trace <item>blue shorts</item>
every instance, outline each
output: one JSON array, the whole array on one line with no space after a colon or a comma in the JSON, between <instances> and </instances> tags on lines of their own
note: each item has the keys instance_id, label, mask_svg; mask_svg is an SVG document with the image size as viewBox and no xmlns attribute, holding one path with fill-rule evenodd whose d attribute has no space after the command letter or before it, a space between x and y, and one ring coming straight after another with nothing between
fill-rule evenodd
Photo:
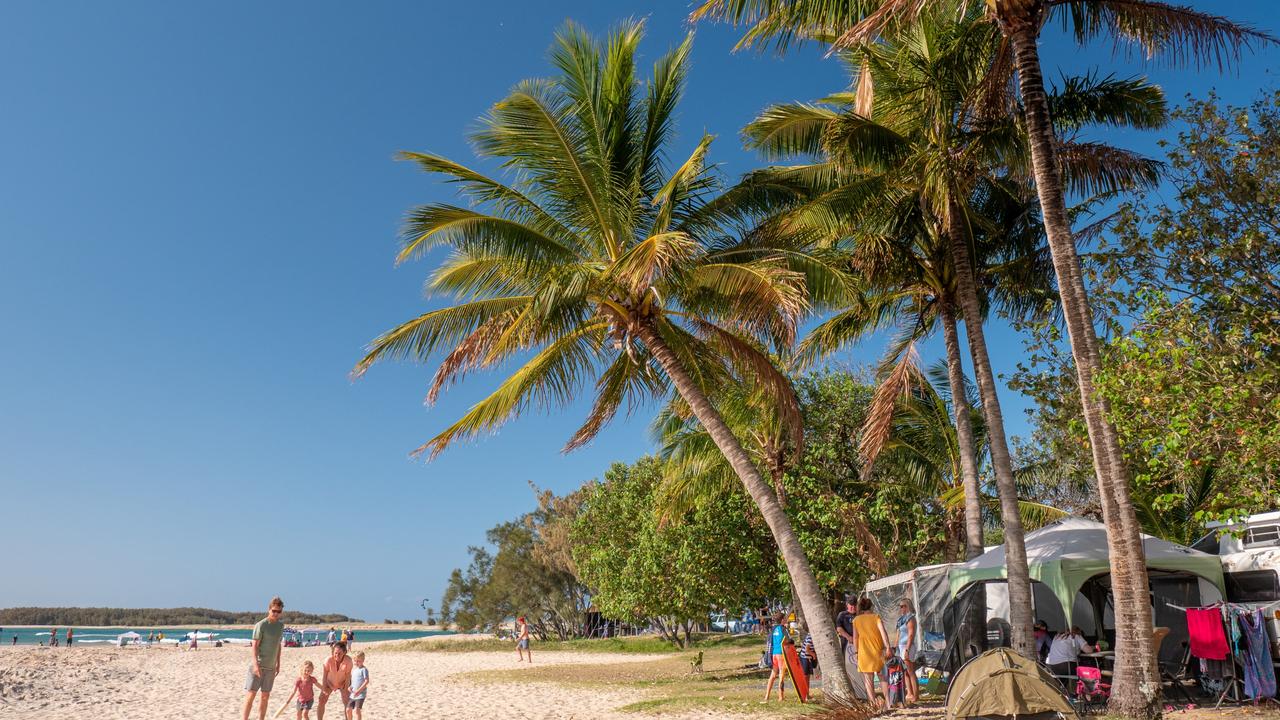
<instances>
[{"instance_id":1,"label":"blue shorts","mask_svg":"<svg viewBox=\"0 0 1280 720\"><path fill-rule=\"evenodd\" d=\"M363 703L365 702L365 698L360 698L358 699L353 699L349 700L348 705L348 709L362 709Z\"/></svg>"},{"instance_id":2,"label":"blue shorts","mask_svg":"<svg viewBox=\"0 0 1280 720\"><path fill-rule=\"evenodd\" d=\"M311 710L314 704L314 700L310 700L306 701L298 700L296 703L296 710L300 711L304 711Z\"/></svg>"},{"instance_id":3,"label":"blue shorts","mask_svg":"<svg viewBox=\"0 0 1280 720\"><path fill-rule=\"evenodd\" d=\"M517 647L520 649L529 649L529 638L523 638L518 640Z\"/></svg>"}]
</instances>

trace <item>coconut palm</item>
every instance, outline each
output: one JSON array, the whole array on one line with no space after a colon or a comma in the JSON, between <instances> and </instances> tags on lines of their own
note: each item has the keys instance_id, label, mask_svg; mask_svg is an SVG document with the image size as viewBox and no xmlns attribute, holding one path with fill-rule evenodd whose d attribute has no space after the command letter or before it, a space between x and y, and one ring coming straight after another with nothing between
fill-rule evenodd
<instances>
[{"instance_id":1,"label":"coconut palm","mask_svg":"<svg viewBox=\"0 0 1280 720\"><path fill-rule=\"evenodd\" d=\"M428 291L453 296L453 302L403 323L374 340L354 372L358 375L379 361L398 358L426 362L438 349L445 352L428 393L428 401L469 372L519 362L496 389L418 450L435 456L456 441L493 429L522 412L563 406L578 398L584 385L594 384L595 399L587 419L569 441L567 450L589 442L623 405L663 396L672 386L713 439L768 524L811 624L821 663L838 668L842 658L821 593L786 514L749 455L710 400L707 389L747 378L774 392L782 413L799 412L788 400L787 382L744 331L775 347L789 344L806 309L805 277L777 256L726 257L717 227L700 212L716 182L704 163L711 137L704 135L684 162L668 167L674 113L685 83L691 38L658 59L646 83L636 77L636 52L644 24L628 21L599 42L571 23L558 33L550 54L556 77L523 81L491 109L471 138L479 157L500 163L510 178L508 183L434 154L408 153L404 156L456 185L472 206L435 203L410 212L399 260L415 259L442 245L452 251L430 275ZM836 700L853 697L843 673L829 673L825 691Z\"/></svg>"},{"instance_id":2,"label":"coconut palm","mask_svg":"<svg viewBox=\"0 0 1280 720\"><path fill-rule=\"evenodd\" d=\"M963 509L965 491L961 482L960 444L953 418L952 406L957 402L951 391L950 372L945 359L922 371L912 362L909 366L914 378L911 390L895 404L891 431L883 450L903 475L903 480L916 486L923 496L936 498L952 517ZM1025 528L1035 529L1066 514L1060 509L1019 495L1019 516ZM988 473L984 419L979 409L971 411L971 423L976 435L980 472L985 477ZM966 407L978 408L980 403L973 386L966 381L962 385L967 398ZM978 502L999 512L999 499L988 493L981 493ZM993 521L987 527L1000 528L1000 524Z\"/></svg>"},{"instance_id":3,"label":"coconut palm","mask_svg":"<svg viewBox=\"0 0 1280 720\"><path fill-rule=\"evenodd\" d=\"M771 108L747 132L775 152L804 152L820 146L838 169L855 171L856 180L842 184L818 210L807 212L811 222L823 222L834 205L862 205L854 214L862 235L887 223L874 218L889 213L888 227L901 228L903 216L918 214L931 236L939 240L951 285L942 295L941 311L952 310L952 298L962 311L989 435L989 447L1009 550L1009 589L1014 648L1032 654L1030 581L1022 541L1013 464L1004 433L1002 413L982 328L983 300L974 271L975 246L982 220L972 209L974 194L996 196L1009 185L990 181L994 172L1024 173L1025 145L1016 127L1018 113L989 70L999 57L1000 37L994 26L971 20L919 23L902 29L890 40L865 44L850 51L859 70L856 91L833 99L844 108L795 104ZM1069 80L1053 100L1073 123L1100 122L1146 126L1163 121L1165 104L1159 90L1140 81L1087 77ZM1149 160L1108 146L1061 139L1068 179L1084 189L1111 190L1153 182L1156 168ZM868 433L872 446L888 425L882 414L880 433ZM900 393L892 382L883 387L887 399ZM871 243L871 253L880 254L883 243ZM889 377L904 382L908 374L895 373ZM964 413L957 413L957 426L962 428Z\"/></svg>"},{"instance_id":4,"label":"coconut palm","mask_svg":"<svg viewBox=\"0 0 1280 720\"><path fill-rule=\"evenodd\" d=\"M1105 35L1141 50L1147 57L1163 57L1176 64L1228 63L1252 44L1274 41L1270 36L1216 15L1153 0L966 0L706 0L692 15L751 25L740 45L773 42L781 49L795 41L842 32L841 45L858 45L882 33L888 26L914 22L929 8L982 5L1007 40L1004 67L1016 70L1037 193L1041 204L1077 373L1078 385L1089 435L1111 559L1117 626L1117 657L1111 708L1132 718L1159 715L1159 681L1149 630L1152 620L1140 530L1130 494L1130 479L1115 429L1106 418L1106 402L1094 394L1094 378L1100 367L1100 348L1065 203L1066 190L1055 145L1054 123L1041 71L1037 45L1039 33L1053 14L1059 15L1080 43Z\"/></svg>"}]
</instances>

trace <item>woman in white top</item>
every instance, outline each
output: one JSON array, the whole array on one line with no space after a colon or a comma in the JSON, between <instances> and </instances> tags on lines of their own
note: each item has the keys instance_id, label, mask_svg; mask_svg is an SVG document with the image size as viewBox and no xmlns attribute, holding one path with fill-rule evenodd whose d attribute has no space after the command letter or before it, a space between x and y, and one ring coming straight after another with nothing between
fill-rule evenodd
<instances>
[{"instance_id":1,"label":"woman in white top","mask_svg":"<svg viewBox=\"0 0 1280 720\"><path fill-rule=\"evenodd\" d=\"M1069 676L1075 674L1080 652L1092 652L1093 648L1084 640L1081 629L1077 626L1073 626L1070 631L1059 633L1053 640L1046 659L1046 663L1050 668L1053 674L1059 676Z\"/></svg>"}]
</instances>

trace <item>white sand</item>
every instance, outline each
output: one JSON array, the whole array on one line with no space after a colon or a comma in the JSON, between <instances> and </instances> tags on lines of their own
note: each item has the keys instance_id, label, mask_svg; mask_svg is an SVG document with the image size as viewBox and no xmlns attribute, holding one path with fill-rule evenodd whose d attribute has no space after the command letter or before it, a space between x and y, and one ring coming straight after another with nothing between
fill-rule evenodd
<instances>
[{"instance_id":1,"label":"white sand","mask_svg":"<svg viewBox=\"0 0 1280 720\"><path fill-rule=\"evenodd\" d=\"M203 648L192 652L169 648L37 648L0 646L0 718L65 718L151 720L200 717L239 718L245 696L243 685L250 659L244 647ZM394 651L373 642L357 646L367 654L366 664L370 669L370 692L365 708L365 718L487 718L521 720L636 718L635 713L618 713L616 708L646 698L642 691L570 687L549 683L482 683L455 676L474 671L529 667L515 662L514 653ZM303 661L310 660L320 669L328 648L286 648L267 716L272 717L288 695ZM653 656L545 652L536 656L537 665L652 661ZM326 710L326 719L342 720L337 695ZM280 717L295 718L292 708Z\"/></svg>"}]
</instances>

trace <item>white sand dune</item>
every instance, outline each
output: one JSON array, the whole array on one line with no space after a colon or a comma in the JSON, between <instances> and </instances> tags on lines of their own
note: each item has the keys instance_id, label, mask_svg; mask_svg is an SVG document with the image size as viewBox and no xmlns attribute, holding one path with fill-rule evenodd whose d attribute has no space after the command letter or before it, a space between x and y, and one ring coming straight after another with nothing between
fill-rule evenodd
<instances>
[{"instance_id":1,"label":"white sand dune","mask_svg":"<svg viewBox=\"0 0 1280 720\"><path fill-rule=\"evenodd\" d=\"M217 717L239 718L244 697L243 682L250 658L246 649L229 647L184 651L172 648L60 648L0 647L0 718L26 718L159 720L163 718ZM376 643L359 647L366 652L371 682L365 718L495 718L515 720L581 720L638 717L633 713L619 713L617 708L645 698L643 691L572 688L549 683L483 683L457 676L474 671L529 667L515 662L514 653L393 651ZM329 650L322 648L285 648L281 673L272 696L268 716L272 717L288 695L303 660L312 660L319 669ZM558 652L538 654L538 665L651 661L653 656L613 655ZM336 701L325 714L328 720L342 720ZM292 708L280 717L293 719Z\"/></svg>"}]
</instances>

